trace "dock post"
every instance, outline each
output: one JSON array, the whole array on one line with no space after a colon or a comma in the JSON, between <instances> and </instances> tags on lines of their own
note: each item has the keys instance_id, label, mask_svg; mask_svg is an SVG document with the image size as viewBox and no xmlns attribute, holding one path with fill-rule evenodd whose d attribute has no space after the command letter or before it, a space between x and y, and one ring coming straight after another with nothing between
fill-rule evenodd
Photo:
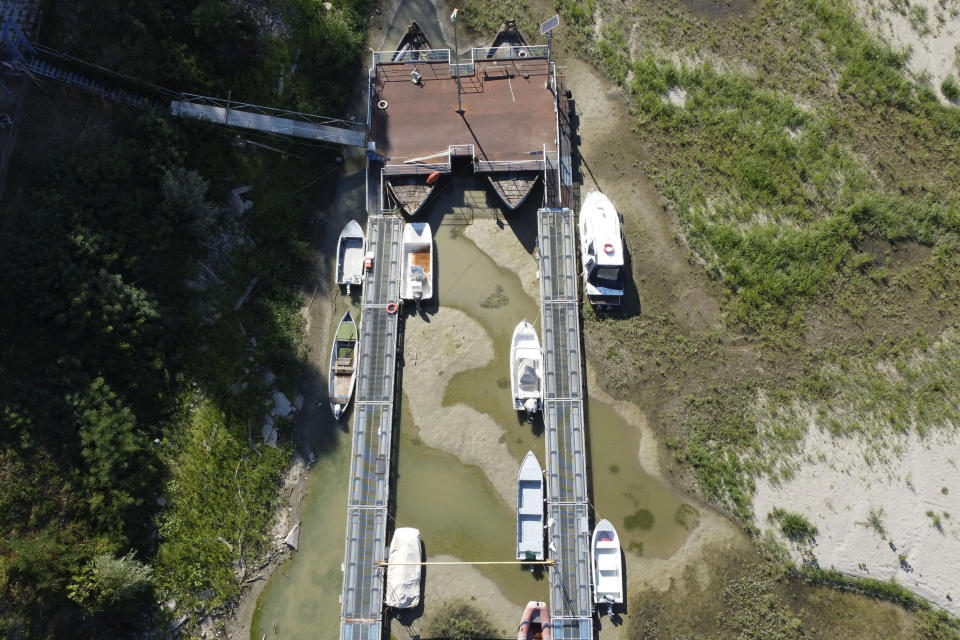
<instances>
[{"instance_id":1,"label":"dock post","mask_svg":"<svg viewBox=\"0 0 960 640\"><path fill-rule=\"evenodd\" d=\"M458 108L456 111L459 115L463 116L464 112L461 101L461 85L459 63L458 30L458 8L455 8L451 14L451 19L455 25L455 45L454 58L456 62L457 93L458 101Z\"/></svg>"}]
</instances>

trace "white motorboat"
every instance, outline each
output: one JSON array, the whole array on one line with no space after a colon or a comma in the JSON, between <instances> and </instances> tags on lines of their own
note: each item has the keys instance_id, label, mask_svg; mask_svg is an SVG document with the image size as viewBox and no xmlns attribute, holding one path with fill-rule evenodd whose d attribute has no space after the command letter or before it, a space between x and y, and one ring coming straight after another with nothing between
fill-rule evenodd
<instances>
[{"instance_id":1,"label":"white motorboat","mask_svg":"<svg viewBox=\"0 0 960 640\"><path fill-rule=\"evenodd\" d=\"M617 604L622 603L624 598L623 587L623 564L619 539L617 532L609 521L605 519L597 523L594 530L592 540L592 567L594 586L594 602L600 604Z\"/></svg>"},{"instance_id":2,"label":"white motorboat","mask_svg":"<svg viewBox=\"0 0 960 640\"><path fill-rule=\"evenodd\" d=\"M514 331L511 343L510 365L511 387L514 400L514 408L518 411L525 411L530 415L540 410L542 406L543 356L536 330L528 321L524 320L517 325Z\"/></svg>"},{"instance_id":3,"label":"white motorboat","mask_svg":"<svg viewBox=\"0 0 960 640\"><path fill-rule=\"evenodd\" d=\"M403 267L401 289L401 298L405 300L415 300L419 306L419 301L433 298L433 247L432 234L429 224L424 222L406 224L403 229L402 244Z\"/></svg>"},{"instance_id":4,"label":"white motorboat","mask_svg":"<svg viewBox=\"0 0 960 640\"><path fill-rule=\"evenodd\" d=\"M517 552L516 556L518 560L544 560L544 497L542 468L531 450L526 455L521 465L518 475L517 528Z\"/></svg>"},{"instance_id":5,"label":"white motorboat","mask_svg":"<svg viewBox=\"0 0 960 640\"><path fill-rule=\"evenodd\" d=\"M338 285L346 285L349 296L351 285L362 285L364 265L364 251L365 239L363 229L355 220L350 220L341 232L338 242L336 271Z\"/></svg>"},{"instance_id":6,"label":"white motorboat","mask_svg":"<svg viewBox=\"0 0 960 640\"><path fill-rule=\"evenodd\" d=\"M579 221L579 228L584 279L586 295L591 304L602 306L615 306L620 304L624 293L624 248L619 215L610 201L603 193L595 191L586 196L581 209Z\"/></svg>"},{"instance_id":7,"label":"white motorboat","mask_svg":"<svg viewBox=\"0 0 960 640\"><path fill-rule=\"evenodd\" d=\"M358 347L359 345L358 328L349 310L347 311L338 326L331 351L331 357L328 386L330 404L335 418L338 420L348 405L352 395L356 376Z\"/></svg>"},{"instance_id":8,"label":"white motorboat","mask_svg":"<svg viewBox=\"0 0 960 640\"><path fill-rule=\"evenodd\" d=\"M402 609L416 607L420 601L420 593L422 565L416 563L422 562L420 532L417 528L402 527L395 530L389 549L384 602L386 606Z\"/></svg>"}]
</instances>

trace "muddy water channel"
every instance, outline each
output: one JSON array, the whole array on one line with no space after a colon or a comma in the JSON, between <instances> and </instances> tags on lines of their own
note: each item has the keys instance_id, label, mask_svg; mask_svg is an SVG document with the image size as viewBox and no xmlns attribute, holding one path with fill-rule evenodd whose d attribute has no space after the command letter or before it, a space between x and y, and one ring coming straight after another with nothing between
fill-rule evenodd
<instances>
[{"instance_id":1,"label":"muddy water channel","mask_svg":"<svg viewBox=\"0 0 960 640\"><path fill-rule=\"evenodd\" d=\"M417 526L421 531L428 559L512 560L515 541L515 480L521 458L530 449L545 463L543 423L521 420L511 406L508 363L510 338L517 323L526 317L540 329L538 301L527 293L536 291L535 270L530 270L535 233L535 210L541 194L536 190L525 207L505 218L485 181L466 171L442 185L418 219L428 219L435 234L437 296L418 313L411 305L406 308L403 383L395 462L394 526ZM300 550L274 574L258 602L252 629L252 638L337 638L350 438L342 431L312 469L303 497ZM627 557L668 557L678 549L697 520L697 511L641 468L638 455L640 432L607 403L592 399L587 406L595 519L609 518L619 529ZM485 609L504 633L512 632L525 601L548 598L547 576L517 566L433 567L428 567L423 614L426 618L445 600L461 598ZM347 307L359 310L341 295L331 316L336 323ZM342 418L342 429L352 429L352 411ZM394 622L393 635L405 637L407 630ZM525 258L526 269L508 263ZM520 274L534 279L523 283ZM413 632L423 619L408 628Z\"/></svg>"}]
</instances>

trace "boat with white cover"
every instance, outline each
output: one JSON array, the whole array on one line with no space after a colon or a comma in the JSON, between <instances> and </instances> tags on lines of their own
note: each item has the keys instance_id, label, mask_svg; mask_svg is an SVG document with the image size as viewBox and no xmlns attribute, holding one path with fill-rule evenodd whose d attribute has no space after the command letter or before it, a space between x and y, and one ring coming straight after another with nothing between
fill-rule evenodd
<instances>
[{"instance_id":1,"label":"boat with white cover","mask_svg":"<svg viewBox=\"0 0 960 640\"><path fill-rule=\"evenodd\" d=\"M609 521L605 519L597 523L594 530L592 540L592 568L594 584L594 603L616 604L622 603L624 598L623 587L623 564L619 539L617 532Z\"/></svg>"},{"instance_id":2,"label":"boat with white cover","mask_svg":"<svg viewBox=\"0 0 960 640\"><path fill-rule=\"evenodd\" d=\"M339 419L349 403L352 395L356 377L359 338L357 325L353 319L350 311L347 310L338 326L331 351L331 357L328 384L329 399L335 419Z\"/></svg>"},{"instance_id":3,"label":"boat with white cover","mask_svg":"<svg viewBox=\"0 0 960 640\"><path fill-rule=\"evenodd\" d=\"M530 415L540 410L542 405L543 358L540 342L535 328L528 321L523 320L515 328L511 342L510 365L511 387L514 400L514 408L518 411L525 411Z\"/></svg>"},{"instance_id":4,"label":"boat with white cover","mask_svg":"<svg viewBox=\"0 0 960 640\"><path fill-rule=\"evenodd\" d=\"M518 630L517 640L551 640L552 636L551 629L551 621L548 607L545 602L529 601L524 610Z\"/></svg>"},{"instance_id":5,"label":"boat with white cover","mask_svg":"<svg viewBox=\"0 0 960 640\"><path fill-rule=\"evenodd\" d=\"M336 271L337 275L337 284L347 286L347 294L349 295L351 285L362 286L365 238L363 230L357 221L351 219L341 232L338 242Z\"/></svg>"},{"instance_id":6,"label":"boat with white cover","mask_svg":"<svg viewBox=\"0 0 960 640\"><path fill-rule=\"evenodd\" d=\"M602 192L594 191L587 195L581 208L579 226L584 283L587 297L591 304L599 306L616 306L620 304L624 293L624 249L622 237L620 217L610 200Z\"/></svg>"},{"instance_id":7,"label":"boat with white cover","mask_svg":"<svg viewBox=\"0 0 960 640\"><path fill-rule=\"evenodd\" d=\"M402 527L395 530L389 549L387 560L388 564L384 600L386 606L400 609L416 607L420 601L420 589L423 566L419 564L422 560L420 531L416 528Z\"/></svg>"},{"instance_id":8,"label":"boat with white cover","mask_svg":"<svg viewBox=\"0 0 960 640\"><path fill-rule=\"evenodd\" d=\"M516 556L518 560L544 560L544 497L542 468L533 452L529 451L522 462L518 475L517 526L517 552Z\"/></svg>"},{"instance_id":9,"label":"boat with white cover","mask_svg":"<svg viewBox=\"0 0 960 640\"><path fill-rule=\"evenodd\" d=\"M432 234L429 224L422 222L405 224L402 239L402 255L403 265L401 289L401 298L405 300L415 300L419 306L419 301L433 298L433 247Z\"/></svg>"}]
</instances>

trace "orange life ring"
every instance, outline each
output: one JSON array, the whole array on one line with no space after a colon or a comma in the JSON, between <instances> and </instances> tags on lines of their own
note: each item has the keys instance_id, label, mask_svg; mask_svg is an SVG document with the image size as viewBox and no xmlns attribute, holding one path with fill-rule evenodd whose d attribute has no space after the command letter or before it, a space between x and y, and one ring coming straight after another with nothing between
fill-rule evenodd
<instances>
[{"instance_id":1,"label":"orange life ring","mask_svg":"<svg viewBox=\"0 0 960 640\"><path fill-rule=\"evenodd\" d=\"M432 185L437 182L441 175L439 171L434 171L427 176L426 183L428 185Z\"/></svg>"},{"instance_id":2,"label":"orange life ring","mask_svg":"<svg viewBox=\"0 0 960 640\"><path fill-rule=\"evenodd\" d=\"M391 302L386 305L386 312L391 315L395 314L398 310L398 305L395 303Z\"/></svg>"},{"instance_id":3,"label":"orange life ring","mask_svg":"<svg viewBox=\"0 0 960 640\"><path fill-rule=\"evenodd\" d=\"M612 255L614 252L614 247L612 244L608 243L604 245L604 252L608 255Z\"/></svg>"}]
</instances>

